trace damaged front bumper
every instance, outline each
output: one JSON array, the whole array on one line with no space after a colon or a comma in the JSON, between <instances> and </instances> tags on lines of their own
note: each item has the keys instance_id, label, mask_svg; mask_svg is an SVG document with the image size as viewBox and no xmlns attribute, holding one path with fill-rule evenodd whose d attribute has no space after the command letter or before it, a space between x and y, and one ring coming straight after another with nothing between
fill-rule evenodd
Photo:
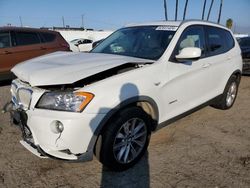
<instances>
[{"instance_id":1,"label":"damaged front bumper","mask_svg":"<svg viewBox=\"0 0 250 188\"><path fill-rule=\"evenodd\" d=\"M34 142L31 131L30 130L27 125L27 118L28 120L27 114L11 101L5 105L2 111L2 113L6 113L8 112L10 113L11 123L19 127L21 131L23 140L20 141L20 142L24 147L35 155L41 158L48 158L45 153L41 150L39 146L35 145Z\"/></svg>"},{"instance_id":2,"label":"damaged front bumper","mask_svg":"<svg viewBox=\"0 0 250 188\"><path fill-rule=\"evenodd\" d=\"M87 151L83 153L72 153L70 149L67 149L67 146L64 147L61 140L61 147L60 144L60 139L61 135L58 135L56 141L57 142L53 144L57 146L51 146L44 143L50 143L52 145L50 138L52 133L47 133L43 131L40 131L35 128L39 126L41 129L43 125L46 130L45 126L47 120L43 119L43 116L40 116L40 120L36 121L29 121L27 112L23 110L16 105L12 101L5 105L3 112L9 112L11 116L11 120L13 124L17 125L20 129L22 133L22 138L24 138L20 142L23 146L35 155L41 158L48 158L48 157L52 158L78 162L81 161L89 161L93 159L93 146L89 146ZM28 127L28 122L31 122L32 125L35 125L38 121L37 126L33 127ZM70 139L75 139L72 134ZM42 145L38 144L42 141ZM82 143L77 143L80 144Z\"/></svg>"}]
</instances>

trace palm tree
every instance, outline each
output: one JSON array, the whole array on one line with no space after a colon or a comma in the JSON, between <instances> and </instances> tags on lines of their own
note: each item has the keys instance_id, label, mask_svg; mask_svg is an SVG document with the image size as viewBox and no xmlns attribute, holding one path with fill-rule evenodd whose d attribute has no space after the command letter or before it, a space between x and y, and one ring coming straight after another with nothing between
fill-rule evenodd
<instances>
[{"instance_id":1,"label":"palm tree","mask_svg":"<svg viewBox=\"0 0 250 188\"><path fill-rule=\"evenodd\" d=\"M218 22L219 23L220 23L221 15L223 3L223 0L221 0L219 13Z\"/></svg>"},{"instance_id":2,"label":"palm tree","mask_svg":"<svg viewBox=\"0 0 250 188\"><path fill-rule=\"evenodd\" d=\"M177 20L178 10L178 0L176 0L176 4L175 17L175 22Z\"/></svg>"},{"instance_id":3,"label":"palm tree","mask_svg":"<svg viewBox=\"0 0 250 188\"><path fill-rule=\"evenodd\" d=\"M206 5L207 0L204 0L204 2L202 14L202 20L204 20L204 17Z\"/></svg>"},{"instance_id":4,"label":"palm tree","mask_svg":"<svg viewBox=\"0 0 250 188\"><path fill-rule=\"evenodd\" d=\"M232 29L233 24L233 20L230 18L228 19L227 19L226 23L226 27L230 29Z\"/></svg>"},{"instance_id":5,"label":"palm tree","mask_svg":"<svg viewBox=\"0 0 250 188\"><path fill-rule=\"evenodd\" d=\"M215 0L212 0L210 6L207 18L208 21L210 16L211 11L214 1Z\"/></svg>"},{"instance_id":6,"label":"palm tree","mask_svg":"<svg viewBox=\"0 0 250 188\"><path fill-rule=\"evenodd\" d=\"M167 11L167 2L168 1L164 0L164 4L165 16L165 20L167 21L168 20Z\"/></svg>"},{"instance_id":7,"label":"palm tree","mask_svg":"<svg viewBox=\"0 0 250 188\"><path fill-rule=\"evenodd\" d=\"M186 0L185 5L183 17L183 20L185 20L187 7L188 3L188 0Z\"/></svg>"}]
</instances>

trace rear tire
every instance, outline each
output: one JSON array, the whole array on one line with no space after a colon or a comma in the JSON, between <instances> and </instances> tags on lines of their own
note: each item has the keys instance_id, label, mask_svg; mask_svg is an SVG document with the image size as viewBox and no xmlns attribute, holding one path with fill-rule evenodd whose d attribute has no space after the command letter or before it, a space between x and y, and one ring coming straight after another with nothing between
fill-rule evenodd
<instances>
[{"instance_id":1,"label":"rear tire","mask_svg":"<svg viewBox=\"0 0 250 188\"><path fill-rule=\"evenodd\" d=\"M236 99L238 91L239 81L240 80L236 75L232 75L229 79L227 83L223 93L221 97L219 98L215 104L211 105L213 107L218 109L225 110L230 109L233 105Z\"/></svg>"},{"instance_id":2,"label":"rear tire","mask_svg":"<svg viewBox=\"0 0 250 188\"><path fill-rule=\"evenodd\" d=\"M132 108L125 109L120 112L114 117L109 121L109 125L107 125L106 129L102 134L102 140L99 158L100 162L105 166L115 171L120 171L125 170L131 167L137 163L141 158L144 154L148 146L150 138L151 133L150 128L152 122L150 116L146 113L139 107L130 107Z\"/></svg>"}]
</instances>

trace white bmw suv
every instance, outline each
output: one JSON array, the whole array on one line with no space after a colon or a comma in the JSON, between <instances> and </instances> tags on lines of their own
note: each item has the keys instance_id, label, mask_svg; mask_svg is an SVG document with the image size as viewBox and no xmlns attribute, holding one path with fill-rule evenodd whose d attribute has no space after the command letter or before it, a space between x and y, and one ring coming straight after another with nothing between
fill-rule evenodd
<instances>
[{"instance_id":1,"label":"white bmw suv","mask_svg":"<svg viewBox=\"0 0 250 188\"><path fill-rule=\"evenodd\" d=\"M18 78L12 82L11 90L12 100L4 109L10 111L14 122L21 127L23 138L21 144L30 151L40 157L49 157L75 161L82 161L91 160L94 154L106 166L115 170L124 170L134 165L144 154L149 142L151 133L164 126L206 105L210 105L219 109L229 109L233 105L236 98L242 70L242 62L240 49L230 30L220 25L201 21L190 20L181 22L159 22L127 26L116 31L89 53L58 52L32 59L15 66L12 71Z\"/></svg>"}]
</instances>

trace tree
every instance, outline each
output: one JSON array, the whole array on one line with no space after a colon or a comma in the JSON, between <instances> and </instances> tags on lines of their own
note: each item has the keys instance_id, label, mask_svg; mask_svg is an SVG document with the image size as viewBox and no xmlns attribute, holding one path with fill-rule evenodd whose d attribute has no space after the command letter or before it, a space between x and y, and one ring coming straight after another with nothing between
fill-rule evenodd
<instances>
[{"instance_id":1,"label":"tree","mask_svg":"<svg viewBox=\"0 0 250 188\"><path fill-rule=\"evenodd\" d=\"M228 19L227 19L226 23L226 27L230 29L232 29L233 24L233 20L230 18Z\"/></svg>"}]
</instances>

